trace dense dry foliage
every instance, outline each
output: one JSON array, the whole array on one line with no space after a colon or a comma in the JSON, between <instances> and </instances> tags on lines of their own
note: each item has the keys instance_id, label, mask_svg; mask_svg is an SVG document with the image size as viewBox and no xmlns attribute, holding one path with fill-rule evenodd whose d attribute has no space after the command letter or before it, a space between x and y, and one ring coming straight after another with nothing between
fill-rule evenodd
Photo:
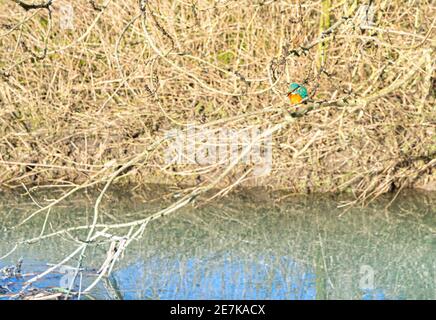
<instances>
[{"instance_id":1,"label":"dense dry foliage","mask_svg":"<svg viewBox=\"0 0 436 320\"><path fill-rule=\"evenodd\" d=\"M433 1L372 1L222 0L90 1L80 0L70 1L74 10L74 29L62 28L62 9L69 1L28 1L0 0L0 185L7 187L26 185L84 185L116 179L121 183L165 182L179 185L206 184L218 176L220 187L237 183L271 185L276 188L288 188L294 192L335 191L349 190L362 198L405 187L435 188L435 80L434 76L436 8ZM282 124L273 131L273 172L260 180L250 173L250 165L236 165L220 176L226 166L167 166L163 160L163 154L168 145L163 139L166 130L181 128L193 123L208 128L244 128L256 126L266 129ZM311 99L306 104L315 103L316 107L302 116L289 121L290 106L285 95L291 81L305 83ZM358 14L359 6L370 2L375 4L374 26L362 29ZM38 9L22 4L43 4Z\"/></svg>"}]
</instances>

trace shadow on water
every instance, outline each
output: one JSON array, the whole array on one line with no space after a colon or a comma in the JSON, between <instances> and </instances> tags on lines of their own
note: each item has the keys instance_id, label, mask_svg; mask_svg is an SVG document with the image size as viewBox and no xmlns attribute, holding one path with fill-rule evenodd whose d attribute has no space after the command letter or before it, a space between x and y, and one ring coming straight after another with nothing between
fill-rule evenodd
<instances>
[{"instance_id":1,"label":"shadow on water","mask_svg":"<svg viewBox=\"0 0 436 320\"><path fill-rule=\"evenodd\" d=\"M338 206L342 203L340 198L322 195L314 196L283 197L280 193L270 194L261 188L237 193L219 201L195 208L184 208L174 215L157 220L149 224L142 239L131 244L111 275L99 284L92 294L93 298L110 299L436 299L436 243L435 239L436 221L435 211L436 195L432 193L405 193L399 197L386 209L392 199L388 195L364 208L354 208L346 212ZM0 269L16 263L20 257L24 257L21 274L17 277L0 275L0 293L4 298L17 291L27 278L47 268L47 263L58 263L77 246L72 238L84 238L83 234L75 233L48 239L32 244L20 245L16 251L0 262ZM12 232L7 227L17 224L34 208L27 198L3 194L0 206L0 257L11 250L17 241L38 236L46 218L45 213ZM154 203L144 197L114 192L106 200L102 208L101 224L131 221L152 213L166 201L155 197ZM91 220L93 196L84 194L65 203L50 214L48 232L87 223ZM87 256L81 280L83 287L95 280L95 272L105 257L106 247L97 245ZM68 270L63 269L36 284L39 288L66 287ZM40 195L43 200L50 195Z\"/></svg>"}]
</instances>

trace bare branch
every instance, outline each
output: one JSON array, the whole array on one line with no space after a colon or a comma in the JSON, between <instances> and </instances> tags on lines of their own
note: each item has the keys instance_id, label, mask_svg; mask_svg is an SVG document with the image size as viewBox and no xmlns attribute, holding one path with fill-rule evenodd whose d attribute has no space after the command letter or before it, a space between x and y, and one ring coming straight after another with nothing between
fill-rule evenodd
<instances>
[{"instance_id":1,"label":"bare branch","mask_svg":"<svg viewBox=\"0 0 436 320\"><path fill-rule=\"evenodd\" d=\"M53 0L48 0L44 2L40 3L33 3L29 4L24 2L21 0L11 0L13 1L17 4L21 6L23 9L27 11L37 9L49 9L49 8L52 4Z\"/></svg>"}]
</instances>

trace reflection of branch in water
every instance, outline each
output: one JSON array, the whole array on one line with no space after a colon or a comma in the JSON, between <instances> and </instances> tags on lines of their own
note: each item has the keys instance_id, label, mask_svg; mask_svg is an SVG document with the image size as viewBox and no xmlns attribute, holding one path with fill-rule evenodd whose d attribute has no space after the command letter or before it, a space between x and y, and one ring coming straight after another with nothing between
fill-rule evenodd
<instances>
[{"instance_id":1,"label":"reflection of branch in water","mask_svg":"<svg viewBox=\"0 0 436 320\"><path fill-rule=\"evenodd\" d=\"M320 266L328 265L328 277L336 288L328 291L329 296L344 296L338 291L344 289L335 285L342 282L344 273L357 278L356 271L362 263L373 266L379 274L377 281L390 297L396 297L406 285L407 292L425 292L431 289L430 285L423 285L423 279L428 279L424 272L428 266L430 243L428 239L415 236L429 234L428 226L435 222L430 208L434 207L432 197L404 196L396 200L389 210L389 220L385 217L384 206L392 199L388 198L366 208L354 208L350 214L338 219L337 200L333 201L326 197L304 197L281 203L276 208L272 208L266 203L255 203L255 198L239 197L235 194L226 199L212 203L193 212L190 208L182 208L178 215L149 224L143 240L131 243L131 250L134 254L128 254L119 263L120 268L138 259L138 251L144 261L153 260L157 252L162 252L162 263L180 257L191 258L193 249L200 264L204 264L212 268L219 265L224 257L228 256L233 261L246 261L247 273L252 261L262 261L262 255L287 256L309 268L313 268L318 254ZM70 216L81 210L76 201L69 206L55 209L51 215L53 227L67 227L78 223L74 221L57 224L55 218L62 220L66 213ZM44 222L46 216L39 216L32 226L26 225L16 230L28 234L38 235L41 230L35 228ZM98 243L105 244L107 251L112 241L110 230L99 236L104 242L88 243L89 249ZM111 213L123 224L124 210L133 211L121 205L122 211ZM264 259L266 268L278 269L278 263ZM138 210L138 217L130 216L129 220L136 220L149 210ZM398 282L392 281L391 276L394 272L400 276ZM51 246L59 246L59 241L44 241ZM79 237L87 235L80 231L70 231ZM110 204L102 204L102 211L110 209ZM410 267L417 263L426 267L416 269ZM115 234L128 234L128 227L124 232L122 228ZM320 234L324 255L324 259L320 249ZM231 211L231 220L227 216L226 211ZM60 253L66 251L49 249ZM208 231L206 225L213 226ZM160 268L168 268L163 263ZM95 257L93 263L101 258ZM360 293L355 290L354 297ZM330 287L326 278L326 286Z\"/></svg>"},{"instance_id":2,"label":"reflection of branch in water","mask_svg":"<svg viewBox=\"0 0 436 320\"><path fill-rule=\"evenodd\" d=\"M103 283L108 293L112 300L123 300L123 296L121 291L118 285L116 278L111 275L108 275L110 276L104 278Z\"/></svg>"}]
</instances>

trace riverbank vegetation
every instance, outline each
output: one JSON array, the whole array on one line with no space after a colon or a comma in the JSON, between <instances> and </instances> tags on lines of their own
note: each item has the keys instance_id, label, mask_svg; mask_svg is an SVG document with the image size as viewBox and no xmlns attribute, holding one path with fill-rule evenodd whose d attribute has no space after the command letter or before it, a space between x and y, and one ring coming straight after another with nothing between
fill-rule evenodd
<instances>
[{"instance_id":1,"label":"riverbank vegetation","mask_svg":"<svg viewBox=\"0 0 436 320\"><path fill-rule=\"evenodd\" d=\"M237 185L266 185L299 193L349 191L363 198L406 187L434 188L435 129L434 84L435 8L431 1L409 2L377 1L195 1L191 3L175 1L100 1L50 1L48 5L35 8L23 4L32 2L2 0L1 4L0 99L2 106L0 113L0 185L4 188L44 185L83 185L109 181L116 171L118 183L135 183L164 182L177 185L203 185L213 182L222 187ZM258 127L263 130L272 129L272 171L268 176L256 178L250 165L176 165L165 163L164 154L168 146L164 135L168 130L185 128L189 124L214 130L224 127L232 129ZM287 86L292 80L308 87L310 99L303 106L290 107L286 95ZM290 111L312 107L303 117L289 118Z\"/></svg>"}]
</instances>

